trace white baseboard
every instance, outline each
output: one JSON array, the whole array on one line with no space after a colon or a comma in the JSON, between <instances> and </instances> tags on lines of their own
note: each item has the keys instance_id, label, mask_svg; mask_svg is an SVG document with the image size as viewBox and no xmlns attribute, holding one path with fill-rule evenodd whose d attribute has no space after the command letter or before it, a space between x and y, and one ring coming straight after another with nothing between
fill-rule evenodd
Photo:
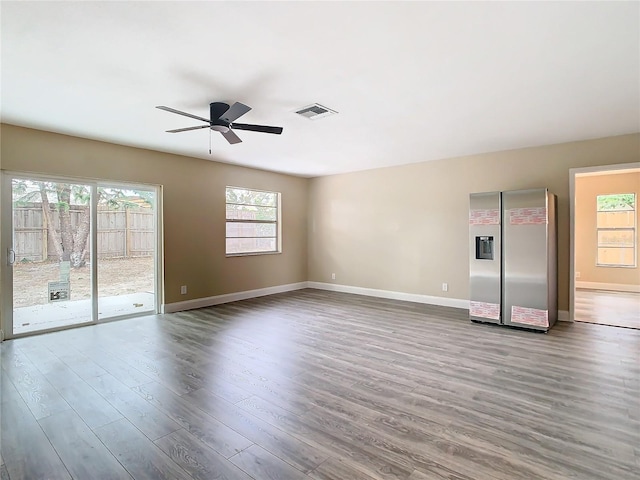
<instances>
[{"instance_id":1,"label":"white baseboard","mask_svg":"<svg viewBox=\"0 0 640 480\"><path fill-rule=\"evenodd\" d=\"M470 304L468 300L444 297L431 296L419 294L415 294L368 288L334 284L319 282L314 282L310 281L307 288L313 288L332 291L384 298L420 303L459 308L465 309L469 309Z\"/></svg>"},{"instance_id":2,"label":"white baseboard","mask_svg":"<svg viewBox=\"0 0 640 480\"><path fill-rule=\"evenodd\" d=\"M165 304L162 309L162 313L173 313L181 311L195 309L226 303L253 298L307 288L309 282L300 282L296 283L270 287L215 296L201 298L190 300Z\"/></svg>"},{"instance_id":3,"label":"white baseboard","mask_svg":"<svg viewBox=\"0 0 640 480\"><path fill-rule=\"evenodd\" d=\"M640 293L640 285L639 285L608 283L592 282L576 281L575 284L576 288L601 290L614 291L637 293Z\"/></svg>"},{"instance_id":4,"label":"white baseboard","mask_svg":"<svg viewBox=\"0 0 640 480\"><path fill-rule=\"evenodd\" d=\"M569 311L567 311L559 310L557 319L558 321L567 322L571 322L574 320L571 320L569 315Z\"/></svg>"}]
</instances>

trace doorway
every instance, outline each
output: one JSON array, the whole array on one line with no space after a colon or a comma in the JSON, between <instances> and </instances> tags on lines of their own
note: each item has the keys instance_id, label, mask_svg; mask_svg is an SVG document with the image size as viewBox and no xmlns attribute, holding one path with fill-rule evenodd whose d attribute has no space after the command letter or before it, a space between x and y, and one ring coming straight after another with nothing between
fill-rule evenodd
<instances>
[{"instance_id":1,"label":"doorway","mask_svg":"<svg viewBox=\"0 0 640 480\"><path fill-rule=\"evenodd\" d=\"M640 193L640 162L609 166L574 169L570 170L571 261L570 304L570 319L578 321L631 328L640 328L640 270L638 266L639 245L638 240L638 200Z\"/></svg>"},{"instance_id":2,"label":"doorway","mask_svg":"<svg viewBox=\"0 0 640 480\"><path fill-rule=\"evenodd\" d=\"M158 254L159 250L159 188L154 186L120 184L5 173L3 177L3 231L2 242L7 259L3 282L4 297L3 314L8 338L96 323L102 321L158 312L159 300Z\"/></svg>"}]
</instances>

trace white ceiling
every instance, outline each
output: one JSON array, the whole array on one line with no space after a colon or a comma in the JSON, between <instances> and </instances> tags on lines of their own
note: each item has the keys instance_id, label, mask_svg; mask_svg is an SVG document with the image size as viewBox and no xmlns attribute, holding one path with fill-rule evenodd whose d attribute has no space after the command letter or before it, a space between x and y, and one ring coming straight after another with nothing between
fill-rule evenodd
<instances>
[{"instance_id":1,"label":"white ceiling","mask_svg":"<svg viewBox=\"0 0 640 480\"><path fill-rule=\"evenodd\" d=\"M640 2L164 2L1 2L1 122L139 147L311 177L486 152L640 132ZM173 134L164 130L196 125L200 122L153 108L161 104L208 118L210 101L242 102L254 108L237 121L285 127L281 136L237 130L244 143L231 146L215 131L209 156L209 129ZM316 102L338 111L337 115L314 121L293 114L295 109Z\"/></svg>"}]
</instances>

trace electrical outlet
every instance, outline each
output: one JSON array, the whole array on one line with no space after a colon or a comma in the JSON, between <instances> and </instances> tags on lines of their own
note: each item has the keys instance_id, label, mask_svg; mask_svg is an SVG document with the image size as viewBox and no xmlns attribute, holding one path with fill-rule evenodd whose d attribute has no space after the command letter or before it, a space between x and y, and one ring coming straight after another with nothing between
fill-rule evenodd
<instances>
[{"instance_id":1,"label":"electrical outlet","mask_svg":"<svg viewBox=\"0 0 640 480\"><path fill-rule=\"evenodd\" d=\"M331 275L332 280L335 280L336 279L336 275L337 274L333 273Z\"/></svg>"},{"instance_id":2,"label":"electrical outlet","mask_svg":"<svg viewBox=\"0 0 640 480\"><path fill-rule=\"evenodd\" d=\"M575 272L575 278L580 278L580 272Z\"/></svg>"},{"instance_id":3,"label":"electrical outlet","mask_svg":"<svg viewBox=\"0 0 640 480\"><path fill-rule=\"evenodd\" d=\"M448 290L448 283L442 283L442 290L443 292L447 292Z\"/></svg>"},{"instance_id":4,"label":"electrical outlet","mask_svg":"<svg viewBox=\"0 0 640 480\"><path fill-rule=\"evenodd\" d=\"M182 285L180 288L180 292L182 295L187 294L187 287L186 285Z\"/></svg>"}]
</instances>

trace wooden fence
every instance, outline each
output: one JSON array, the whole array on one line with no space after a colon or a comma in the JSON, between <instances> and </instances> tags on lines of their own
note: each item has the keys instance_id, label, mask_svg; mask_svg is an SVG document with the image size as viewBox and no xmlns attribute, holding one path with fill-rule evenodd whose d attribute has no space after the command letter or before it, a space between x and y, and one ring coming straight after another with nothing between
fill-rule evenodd
<instances>
[{"instance_id":1,"label":"wooden fence","mask_svg":"<svg viewBox=\"0 0 640 480\"><path fill-rule=\"evenodd\" d=\"M125 257L141 257L153 255L155 243L154 214L153 209L146 208L111 209L107 207L99 207L97 215L98 259ZM54 240L48 233L46 222L41 206L37 204L26 206L14 207L13 211L14 239L14 250L16 254L16 261L32 261L37 262L57 259ZM75 233L83 212L83 207L72 206L70 210L72 229ZM59 233L59 216L57 211L51 210L51 219ZM88 254L91 248L87 248Z\"/></svg>"}]
</instances>

